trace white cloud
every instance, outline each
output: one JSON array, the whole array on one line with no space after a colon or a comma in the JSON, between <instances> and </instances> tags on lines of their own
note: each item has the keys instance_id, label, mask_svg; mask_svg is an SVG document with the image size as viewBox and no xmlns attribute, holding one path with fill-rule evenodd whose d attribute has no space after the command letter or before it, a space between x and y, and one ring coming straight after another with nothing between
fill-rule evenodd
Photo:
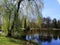
<instances>
[{"instance_id":1,"label":"white cloud","mask_svg":"<svg viewBox=\"0 0 60 45\"><path fill-rule=\"evenodd\" d=\"M60 4L60 0L57 0L59 4Z\"/></svg>"}]
</instances>

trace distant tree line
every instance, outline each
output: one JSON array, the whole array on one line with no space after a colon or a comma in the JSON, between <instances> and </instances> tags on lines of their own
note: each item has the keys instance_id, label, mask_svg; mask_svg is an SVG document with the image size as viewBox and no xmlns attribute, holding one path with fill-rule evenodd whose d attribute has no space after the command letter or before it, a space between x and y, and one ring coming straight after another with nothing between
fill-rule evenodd
<instances>
[{"instance_id":1,"label":"distant tree line","mask_svg":"<svg viewBox=\"0 0 60 45\"><path fill-rule=\"evenodd\" d=\"M55 19L57 18L51 19L50 17L46 17L46 19L44 16L42 24L42 28L60 28L60 20Z\"/></svg>"}]
</instances>

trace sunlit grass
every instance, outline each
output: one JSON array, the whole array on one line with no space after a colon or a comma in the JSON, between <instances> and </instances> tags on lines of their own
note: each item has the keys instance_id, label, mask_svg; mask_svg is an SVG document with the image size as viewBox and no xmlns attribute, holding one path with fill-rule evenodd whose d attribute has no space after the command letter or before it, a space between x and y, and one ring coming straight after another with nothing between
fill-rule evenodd
<instances>
[{"instance_id":1,"label":"sunlit grass","mask_svg":"<svg viewBox=\"0 0 60 45\"><path fill-rule=\"evenodd\" d=\"M25 41L12 38L10 38L3 36L0 35L0 45L24 45L25 43Z\"/></svg>"}]
</instances>

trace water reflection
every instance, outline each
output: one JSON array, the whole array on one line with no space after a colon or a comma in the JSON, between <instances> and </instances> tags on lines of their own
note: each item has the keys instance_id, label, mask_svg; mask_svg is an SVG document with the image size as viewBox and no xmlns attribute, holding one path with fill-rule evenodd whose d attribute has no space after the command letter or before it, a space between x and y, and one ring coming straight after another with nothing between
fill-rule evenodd
<instances>
[{"instance_id":1,"label":"water reflection","mask_svg":"<svg viewBox=\"0 0 60 45\"><path fill-rule=\"evenodd\" d=\"M43 42L45 41L41 41L42 45L60 45L60 39L58 35L58 37L56 36L51 37L53 38L46 40L48 41Z\"/></svg>"},{"instance_id":2,"label":"water reflection","mask_svg":"<svg viewBox=\"0 0 60 45\"><path fill-rule=\"evenodd\" d=\"M46 42L42 42L42 45L60 45L60 39L58 37L56 41L53 37L51 40L51 42L47 42L46 40Z\"/></svg>"},{"instance_id":3,"label":"water reflection","mask_svg":"<svg viewBox=\"0 0 60 45\"><path fill-rule=\"evenodd\" d=\"M30 39L33 40L33 39L37 42L41 44L39 45L60 45L60 36L52 36L54 37L48 36L41 36L39 37L38 35L34 35L33 37L32 35Z\"/></svg>"},{"instance_id":4,"label":"water reflection","mask_svg":"<svg viewBox=\"0 0 60 45\"><path fill-rule=\"evenodd\" d=\"M57 40L57 36L53 36L54 39Z\"/></svg>"},{"instance_id":5,"label":"water reflection","mask_svg":"<svg viewBox=\"0 0 60 45\"><path fill-rule=\"evenodd\" d=\"M39 40L40 38L40 41L44 42L49 41L47 42L51 42L52 37L48 36L40 36Z\"/></svg>"}]
</instances>

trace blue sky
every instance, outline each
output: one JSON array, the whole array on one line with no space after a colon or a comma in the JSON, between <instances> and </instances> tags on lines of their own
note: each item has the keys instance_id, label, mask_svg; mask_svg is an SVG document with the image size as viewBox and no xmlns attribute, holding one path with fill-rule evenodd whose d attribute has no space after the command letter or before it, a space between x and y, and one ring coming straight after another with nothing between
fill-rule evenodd
<instances>
[{"instance_id":1,"label":"blue sky","mask_svg":"<svg viewBox=\"0 0 60 45\"><path fill-rule=\"evenodd\" d=\"M42 10L43 17L50 17L51 19L55 18L59 20L60 20L60 0L46 0L42 1L44 2L43 12Z\"/></svg>"}]
</instances>

